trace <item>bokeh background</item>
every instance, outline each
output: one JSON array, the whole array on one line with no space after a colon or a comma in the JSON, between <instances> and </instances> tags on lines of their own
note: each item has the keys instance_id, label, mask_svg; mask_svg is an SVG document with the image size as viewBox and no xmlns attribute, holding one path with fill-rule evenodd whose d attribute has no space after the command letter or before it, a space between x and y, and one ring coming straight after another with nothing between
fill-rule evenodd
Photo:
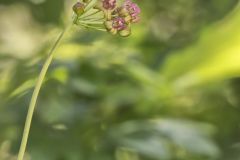
<instances>
[{"instance_id":1,"label":"bokeh background","mask_svg":"<svg viewBox=\"0 0 240 160\"><path fill-rule=\"evenodd\" d=\"M27 150L28 154L26 159L37 160L240 160L240 11L239 0L136 0L142 8L142 21L133 27L132 37L124 38L100 32L77 27L73 27L68 33L57 50L54 61L51 66L43 85L34 117ZM15 160L18 151L28 105L36 79L49 49L67 21L71 18L71 7L75 0L0 0L0 160Z\"/></svg>"}]
</instances>

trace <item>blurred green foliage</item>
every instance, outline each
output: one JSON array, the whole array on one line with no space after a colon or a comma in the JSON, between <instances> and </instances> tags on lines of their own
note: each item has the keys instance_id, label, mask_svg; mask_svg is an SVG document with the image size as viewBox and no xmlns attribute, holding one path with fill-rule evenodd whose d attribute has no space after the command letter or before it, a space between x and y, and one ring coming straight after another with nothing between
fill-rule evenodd
<instances>
[{"instance_id":1,"label":"blurred green foliage","mask_svg":"<svg viewBox=\"0 0 240 160\"><path fill-rule=\"evenodd\" d=\"M147 0L138 2L143 10L141 24L134 26L132 37L126 38L115 37L104 33L73 27L56 52L55 60L49 71L38 101L38 106L34 116L28 147L28 159L39 160L235 160L240 159L240 53L240 8L237 0ZM47 52L61 29L74 1L66 0L0 0L0 147L0 160L6 160L15 159L20 142L28 104L36 78L42 65Z\"/></svg>"}]
</instances>

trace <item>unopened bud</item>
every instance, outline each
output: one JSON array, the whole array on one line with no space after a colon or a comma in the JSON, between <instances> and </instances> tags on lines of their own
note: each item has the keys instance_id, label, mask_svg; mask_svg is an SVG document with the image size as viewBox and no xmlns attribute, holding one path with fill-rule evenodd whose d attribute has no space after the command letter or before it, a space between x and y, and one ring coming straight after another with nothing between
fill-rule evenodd
<instances>
[{"instance_id":1,"label":"unopened bud","mask_svg":"<svg viewBox=\"0 0 240 160\"><path fill-rule=\"evenodd\" d=\"M113 28L112 25L112 21L105 21L104 24L107 30L111 30Z\"/></svg>"},{"instance_id":2,"label":"unopened bud","mask_svg":"<svg viewBox=\"0 0 240 160\"><path fill-rule=\"evenodd\" d=\"M124 19L126 23L130 23L132 21L132 17L129 15L127 15Z\"/></svg>"},{"instance_id":3,"label":"unopened bud","mask_svg":"<svg viewBox=\"0 0 240 160\"><path fill-rule=\"evenodd\" d=\"M79 2L78 2L73 6L73 10L76 14L78 16L82 15L84 13L85 5Z\"/></svg>"},{"instance_id":4,"label":"unopened bud","mask_svg":"<svg viewBox=\"0 0 240 160\"><path fill-rule=\"evenodd\" d=\"M124 7L120 7L118 10L119 14L122 16L128 16L129 15L129 11L125 8Z\"/></svg>"},{"instance_id":5,"label":"unopened bud","mask_svg":"<svg viewBox=\"0 0 240 160\"><path fill-rule=\"evenodd\" d=\"M130 28L126 28L126 29L119 31L119 35L123 37L127 37L131 35L131 29Z\"/></svg>"}]
</instances>

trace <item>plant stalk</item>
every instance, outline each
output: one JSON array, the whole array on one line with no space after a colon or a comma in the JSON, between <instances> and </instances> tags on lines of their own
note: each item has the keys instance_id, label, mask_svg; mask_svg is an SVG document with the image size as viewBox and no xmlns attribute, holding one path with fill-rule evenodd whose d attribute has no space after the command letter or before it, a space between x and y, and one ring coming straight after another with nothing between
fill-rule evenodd
<instances>
[{"instance_id":1,"label":"plant stalk","mask_svg":"<svg viewBox=\"0 0 240 160\"><path fill-rule=\"evenodd\" d=\"M39 93L43 83L45 76L52 61L54 56L54 52L60 43L63 38L64 34L65 34L69 27L69 26L65 28L59 36L58 38L51 49L43 66L40 73L35 86L31 99L29 106L27 115L24 128L22 139L18 155L17 160L23 160L26 149L27 144L30 130L32 121L33 114L36 107L36 105Z\"/></svg>"}]
</instances>

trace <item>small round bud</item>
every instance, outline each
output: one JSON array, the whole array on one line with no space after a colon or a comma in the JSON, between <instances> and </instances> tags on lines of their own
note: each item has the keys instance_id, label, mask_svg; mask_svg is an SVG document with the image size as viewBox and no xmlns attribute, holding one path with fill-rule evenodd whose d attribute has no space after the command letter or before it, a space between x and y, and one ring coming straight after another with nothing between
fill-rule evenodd
<instances>
[{"instance_id":1,"label":"small round bud","mask_svg":"<svg viewBox=\"0 0 240 160\"><path fill-rule=\"evenodd\" d=\"M118 10L119 14L122 16L128 16L129 15L129 11L125 8L124 7L120 7Z\"/></svg>"},{"instance_id":2,"label":"small round bud","mask_svg":"<svg viewBox=\"0 0 240 160\"><path fill-rule=\"evenodd\" d=\"M131 29L130 28L126 28L126 29L119 31L119 35L123 37L127 37L131 35Z\"/></svg>"},{"instance_id":3,"label":"small round bud","mask_svg":"<svg viewBox=\"0 0 240 160\"><path fill-rule=\"evenodd\" d=\"M73 6L73 10L76 14L78 16L82 15L84 13L85 5L82 3L78 2Z\"/></svg>"},{"instance_id":4,"label":"small round bud","mask_svg":"<svg viewBox=\"0 0 240 160\"><path fill-rule=\"evenodd\" d=\"M110 33L114 35L116 35L118 31L116 29L112 28L113 29L109 30Z\"/></svg>"},{"instance_id":5,"label":"small round bud","mask_svg":"<svg viewBox=\"0 0 240 160\"><path fill-rule=\"evenodd\" d=\"M125 22L129 24L132 20L132 17L130 15L126 15L128 16L125 16L124 21L125 19Z\"/></svg>"},{"instance_id":6,"label":"small round bud","mask_svg":"<svg viewBox=\"0 0 240 160\"><path fill-rule=\"evenodd\" d=\"M111 30L113 28L112 23L112 21L106 21L105 20L104 25L107 30Z\"/></svg>"},{"instance_id":7,"label":"small round bud","mask_svg":"<svg viewBox=\"0 0 240 160\"><path fill-rule=\"evenodd\" d=\"M104 0L102 1L103 5L103 8L107 10L113 10L116 6L116 0Z\"/></svg>"}]
</instances>

